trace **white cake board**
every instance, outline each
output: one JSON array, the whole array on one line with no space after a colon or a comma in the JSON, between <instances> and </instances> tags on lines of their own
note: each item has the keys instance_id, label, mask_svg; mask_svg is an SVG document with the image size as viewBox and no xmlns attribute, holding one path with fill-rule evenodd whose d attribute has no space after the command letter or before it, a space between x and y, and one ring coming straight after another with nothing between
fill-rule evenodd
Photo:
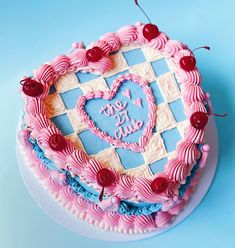
<instances>
[{"instance_id":1,"label":"white cake board","mask_svg":"<svg viewBox=\"0 0 235 248\"><path fill-rule=\"evenodd\" d=\"M155 236L168 230L184 220L188 216L192 213L194 209L198 206L206 194L213 180L216 171L218 156L218 140L216 127L214 119L210 118L207 130L206 137L207 142L210 146L210 151L206 166L205 167L196 190L192 196L190 202L171 225L166 228L161 230L143 234L136 234L130 235L113 232L104 231L93 226L74 217L68 210L64 208L54 200L50 193L45 190L26 165L20 150L17 142L16 149L17 157L20 173L27 188L32 197L35 201L48 215L51 218L56 222L62 225L68 229L76 233L90 238L109 241L123 241L121 242L145 239Z\"/></svg>"}]
</instances>

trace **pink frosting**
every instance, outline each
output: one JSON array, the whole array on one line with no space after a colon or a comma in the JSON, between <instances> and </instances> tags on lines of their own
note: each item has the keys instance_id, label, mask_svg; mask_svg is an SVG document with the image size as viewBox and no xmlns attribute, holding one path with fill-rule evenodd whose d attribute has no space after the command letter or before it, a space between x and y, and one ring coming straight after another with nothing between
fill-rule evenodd
<instances>
[{"instance_id":1,"label":"pink frosting","mask_svg":"<svg viewBox=\"0 0 235 248\"><path fill-rule=\"evenodd\" d=\"M104 35L99 39L104 40L108 43L108 44L110 48L110 52L114 52L119 50L121 45L120 42L119 38L116 33L112 33L110 32Z\"/></svg>"},{"instance_id":2,"label":"pink frosting","mask_svg":"<svg viewBox=\"0 0 235 248\"><path fill-rule=\"evenodd\" d=\"M54 126L48 126L44 128L43 127L39 127L40 133L39 131L40 135L38 135L37 140L39 145L45 149L50 151L51 149L49 145L49 138L54 134L60 134L60 131ZM35 132L35 127L34 130Z\"/></svg>"},{"instance_id":3,"label":"pink frosting","mask_svg":"<svg viewBox=\"0 0 235 248\"><path fill-rule=\"evenodd\" d=\"M70 66L70 58L69 60L68 56L64 55L61 55L57 57L51 62L52 67L53 66L55 73L57 76L57 77L62 75L66 73L68 70Z\"/></svg>"},{"instance_id":4,"label":"pink frosting","mask_svg":"<svg viewBox=\"0 0 235 248\"><path fill-rule=\"evenodd\" d=\"M69 140L67 140L66 143L66 148L61 151L56 152L52 151L51 150L51 155L53 158L56 164L60 168L62 168L67 169L66 164L67 157L71 155L69 154L72 154L75 149L74 144Z\"/></svg>"},{"instance_id":5,"label":"pink frosting","mask_svg":"<svg viewBox=\"0 0 235 248\"><path fill-rule=\"evenodd\" d=\"M102 57L98 62L89 62L88 65L88 71L92 71L93 72L99 74L104 74L104 73L109 71L112 67L112 62L110 58L106 57ZM90 70L89 69L90 67Z\"/></svg>"},{"instance_id":6,"label":"pink frosting","mask_svg":"<svg viewBox=\"0 0 235 248\"><path fill-rule=\"evenodd\" d=\"M158 50L162 50L164 48L166 43L167 43L168 39L168 38L166 34L162 32L160 32L158 36L150 41L149 43L149 47L150 46L153 48Z\"/></svg>"},{"instance_id":7,"label":"pink frosting","mask_svg":"<svg viewBox=\"0 0 235 248\"><path fill-rule=\"evenodd\" d=\"M130 45L132 43L137 39L137 32L136 32L137 30L135 26L131 25L129 26L125 26L121 28L117 31L117 33L119 37L121 45L124 46Z\"/></svg>"},{"instance_id":8,"label":"pink frosting","mask_svg":"<svg viewBox=\"0 0 235 248\"><path fill-rule=\"evenodd\" d=\"M31 147L31 145L28 141L29 136L30 138L30 131L27 129L23 129L25 130L20 130L17 135L19 141L22 146L28 148L26 149L30 149Z\"/></svg>"},{"instance_id":9,"label":"pink frosting","mask_svg":"<svg viewBox=\"0 0 235 248\"><path fill-rule=\"evenodd\" d=\"M33 116L37 115L41 115L45 116L46 113L45 108L44 102L42 100L35 98L29 98L25 105L24 109L27 114L32 114Z\"/></svg>"},{"instance_id":10,"label":"pink frosting","mask_svg":"<svg viewBox=\"0 0 235 248\"><path fill-rule=\"evenodd\" d=\"M111 47L110 47L108 42L105 40L99 40L93 43L88 47L87 48L87 49L91 49L90 48L98 46L100 48L101 48L103 56L107 57L110 53L111 51Z\"/></svg>"},{"instance_id":11,"label":"pink frosting","mask_svg":"<svg viewBox=\"0 0 235 248\"><path fill-rule=\"evenodd\" d=\"M193 70L188 72L181 69L177 70L176 74L178 79L182 84L187 85L189 84L200 85L201 81L202 83L202 78L198 70L196 69Z\"/></svg>"},{"instance_id":12,"label":"pink frosting","mask_svg":"<svg viewBox=\"0 0 235 248\"><path fill-rule=\"evenodd\" d=\"M166 169L165 171L169 178L174 181L183 182L185 181L185 179L189 172L189 167L182 161L178 160L178 158L174 158L174 159L168 161L167 166L166 164Z\"/></svg>"},{"instance_id":13,"label":"pink frosting","mask_svg":"<svg viewBox=\"0 0 235 248\"><path fill-rule=\"evenodd\" d=\"M189 164L190 165L195 163L198 158L199 158L200 154L199 150L197 148L196 144L191 142L187 140L183 141L181 143L177 145L176 152L178 154L178 158L184 162L185 164Z\"/></svg>"},{"instance_id":14,"label":"pink frosting","mask_svg":"<svg viewBox=\"0 0 235 248\"><path fill-rule=\"evenodd\" d=\"M205 99L205 95L201 87L197 85L183 85L182 88L182 93L184 101L190 104L193 102L204 101Z\"/></svg>"},{"instance_id":15,"label":"pink frosting","mask_svg":"<svg viewBox=\"0 0 235 248\"><path fill-rule=\"evenodd\" d=\"M71 155L66 157L66 167L69 168L70 171L76 174L82 173L83 168L84 168L89 160L88 156L82 151L80 150L74 150Z\"/></svg>"},{"instance_id":16,"label":"pink frosting","mask_svg":"<svg viewBox=\"0 0 235 248\"><path fill-rule=\"evenodd\" d=\"M42 134L42 132L43 130L47 130L51 124L50 119L46 117L46 115L41 114L37 114L33 116L34 120L33 122L29 122L30 124L30 128L32 129L32 133L31 135L36 138L39 138ZM32 116L30 115L29 115L30 117Z\"/></svg>"},{"instance_id":17,"label":"pink frosting","mask_svg":"<svg viewBox=\"0 0 235 248\"><path fill-rule=\"evenodd\" d=\"M173 215L177 215L184 209L186 201L183 199L181 200L176 204L169 210L169 213Z\"/></svg>"},{"instance_id":18,"label":"pink frosting","mask_svg":"<svg viewBox=\"0 0 235 248\"><path fill-rule=\"evenodd\" d=\"M138 200L148 202L162 202L168 200L168 197L164 194L157 194L152 191L151 186L151 181L147 179L141 178L136 178L135 181L135 185L134 183L133 189L135 193Z\"/></svg>"},{"instance_id":19,"label":"pink frosting","mask_svg":"<svg viewBox=\"0 0 235 248\"><path fill-rule=\"evenodd\" d=\"M187 129L186 136L185 134L185 139L197 144L199 144L203 143L205 135L205 130L200 130L195 128L191 126L190 125Z\"/></svg>"},{"instance_id":20,"label":"pink frosting","mask_svg":"<svg viewBox=\"0 0 235 248\"><path fill-rule=\"evenodd\" d=\"M87 211L87 217L93 222L98 221L98 222L102 221L104 213L104 212L98 205L90 203L89 206L89 211Z\"/></svg>"},{"instance_id":21,"label":"pink frosting","mask_svg":"<svg viewBox=\"0 0 235 248\"><path fill-rule=\"evenodd\" d=\"M138 230L143 228L141 227L144 227L144 231L147 230L149 231L154 230L156 229L156 225L154 220L152 216L153 215L144 216L146 215L142 215L140 216L136 216L135 221L135 228Z\"/></svg>"},{"instance_id":22,"label":"pink frosting","mask_svg":"<svg viewBox=\"0 0 235 248\"><path fill-rule=\"evenodd\" d=\"M46 84L50 84L53 83L53 80L55 76L55 72L53 66L49 64L43 64L43 65L39 67L39 68L34 71L34 77L40 81L41 81Z\"/></svg>"},{"instance_id":23,"label":"pink frosting","mask_svg":"<svg viewBox=\"0 0 235 248\"><path fill-rule=\"evenodd\" d=\"M180 66L179 63L180 63L180 59L185 56L193 56L192 52L188 49L180 49L182 50L178 50L174 55L172 59L174 63L178 65L179 66Z\"/></svg>"},{"instance_id":24,"label":"pink frosting","mask_svg":"<svg viewBox=\"0 0 235 248\"><path fill-rule=\"evenodd\" d=\"M176 40L168 40L164 47L163 52L167 57L171 57L175 55L176 53L185 48L186 48L186 46L180 42Z\"/></svg>"},{"instance_id":25,"label":"pink frosting","mask_svg":"<svg viewBox=\"0 0 235 248\"><path fill-rule=\"evenodd\" d=\"M121 215L120 216L118 225L119 227L122 231L130 229L134 229L134 222L135 218L134 216L130 216L125 214Z\"/></svg>"},{"instance_id":26,"label":"pink frosting","mask_svg":"<svg viewBox=\"0 0 235 248\"><path fill-rule=\"evenodd\" d=\"M88 61L86 57L86 50L84 49L76 49L75 51L70 54L69 55L71 68L70 70L78 71L76 70L81 69L87 66L88 65Z\"/></svg>"},{"instance_id":27,"label":"pink frosting","mask_svg":"<svg viewBox=\"0 0 235 248\"><path fill-rule=\"evenodd\" d=\"M168 212L161 211L157 213L155 217L155 223L158 229L164 228L168 226L173 220L174 216Z\"/></svg>"},{"instance_id":28,"label":"pink frosting","mask_svg":"<svg viewBox=\"0 0 235 248\"><path fill-rule=\"evenodd\" d=\"M114 227L118 225L119 220L120 216L117 212L109 211L107 211L105 215L103 217L103 222L105 226L106 227L110 227L110 226Z\"/></svg>"},{"instance_id":29,"label":"pink frosting","mask_svg":"<svg viewBox=\"0 0 235 248\"><path fill-rule=\"evenodd\" d=\"M48 187L50 191L54 194L58 194L58 193L63 187L60 183L55 180L54 180L51 178L49 178L48 181Z\"/></svg>"},{"instance_id":30,"label":"pink frosting","mask_svg":"<svg viewBox=\"0 0 235 248\"><path fill-rule=\"evenodd\" d=\"M190 118L193 113L198 112L202 112L207 113L206 107L205 106L203 102L193 102L190 106L187 112L188 117Z\"/></svg>"},{"instance_id":31,"label":"pink frosting","mask_svg":"<svg viewBox=\"0 0 235 248\"><path fill-rule=\"evenodd\" d=\"M119 183L117 184L116 191L116 195L122 197L123 197L124 194L126 198L130 198L135 197L135 195L132 189L132 187L134 183L134 178L127 175L121 175L119 179Z\"/></svg>"}]
</instances>

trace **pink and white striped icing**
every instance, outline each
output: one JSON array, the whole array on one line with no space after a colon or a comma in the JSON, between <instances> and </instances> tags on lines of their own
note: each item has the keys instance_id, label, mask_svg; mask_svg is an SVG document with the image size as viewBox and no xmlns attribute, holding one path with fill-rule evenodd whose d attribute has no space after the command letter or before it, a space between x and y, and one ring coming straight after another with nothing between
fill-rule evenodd
<instances>
[{"instance_id":1,"label":"pink and white striped icing","mask_svg":"<svg viewBox=\"0 0 235 248\"><path fill-rule=\"evenodd\" d=\"M43 95L33 99L24 95L25 105L25 119L27 124L30 125L31 136L36 139L41 147L45 150L45 154L62 168L68 168L75 173L81 173L81 178L88 183L95 184L94 176L98 169L103 167L98 161L87 158L81 151L77 150L73 144L69 143L66 150L61 153L51 151L48 145L48 139L51 134L56 133L61 133L54 126L46 115L44 105L44 100L49 92L49 87L55 79L69 72L82 70L102 74L110 70L112 63L109 57L109 53L116 51L122 46L134 44L150 46L166 55L176 67L176 77L182 86L182 93L185 107L189 115L199 110L207 111L203 107L203 103L205 99L205 95L200 86L201 81L201 77L197 69L190 72L186 72L181 69L179 65L179 59L186 55L191 55L191 51L186 46L179 42L170 40L164 33L160 32L159 36L149 42L143 37L142 32L143 24L139 24L123 27L115 33L109 33L101 37L101 39L90 46L100 46L105 56L99 62L88 62L84 56L86 51L82 46L77 47L69 55L62 55L56 58L50 63L45 64L34 71L33 78L41 82L45 85L45 91ZM189 169L196 156L195 145L204 142L204 130L198 130L189 125L184 138L181 142L181 146L176 153L178 163L174 161L169 160L170 165L166 166L165 172L173 183L181 182L185 180L186 175L190 173ZM151 180L138 179L123 175L117 175L117 184L106 191L123 199L133 198L143 201L147 199L158 199L163 202L172 198L174 194L166 196L153 195L149 189ZM140 146L144 146L147 142L147 137L152 134L150 127L144 131L143 136L140 142ZM96 95L105 99L109 99L112 95L100 91L96 91ZM148 87L144 87L145 92L149 98L152 103L154 99L150 93ZM139 145L126 145L127 148L139 149ZM98 131L89 120L87 120L89 125L97 132ZM81 97L79 104L86 101L86 97ZM115 145L119 147L123 141L116 141ZM83 108L77 109L84 115ZM88 98L95 97L91 93ZM99 134L104 138L106 134ZM134 77L130 75L126 78ZM120 76L119 80L124 80ZM150 120L154 116L149 116ZM112 141L109 137L109 142Z\"/></svg>"}]
</instances>

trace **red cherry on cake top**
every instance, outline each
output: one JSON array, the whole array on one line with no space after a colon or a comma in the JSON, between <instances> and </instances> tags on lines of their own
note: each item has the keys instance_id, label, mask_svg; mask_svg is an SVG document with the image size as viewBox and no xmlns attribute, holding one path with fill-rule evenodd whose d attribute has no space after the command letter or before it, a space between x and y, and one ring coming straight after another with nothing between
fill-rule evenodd
<instances>
[{"instance_id":1,"label":"red cherry on cake top","mask_svg":"<svg viewBox=\"0 0 235 248\"><path fill-rule=\"evenodd\" d=\"M167 187L168 187L169 183L167 179L163 177L159 177L155 178L152 182L150 186L151 186L151 189L154 193L159 194L164 193L162 192L166 191Z\"/></svg>"},{"instance_id":2,"label":"red cherry on cake top","mask_svg":"<svg viewBox=\"0 0 235 248\"><path fill-rule=\"evenodd\" d=\"M194 56L193 57L193 52L199 49L205 49L210 50L210 47L208 46L201 46L203 47L199 47L193 50L190 55L186 56L184 56L180 59L179 64L180 62L180 66L183 70L188 71L194 70L196 65L196 60Z\"/></svg>"},{"instance_id":3,"label":"red cherry on cake top","mask_svg":"<svg viewBox=\"0 0 235 248\"><path fill-rule=\"evenodd\" d=\"M96 62L100 60L103 56L103 53L101 48L96 46L92 48L87 50L86 53L86 58L87 58L89 62Z\"/></svg>"},{"instance_id":4,"label":"red cherry on cake top","mask_svg":"<svg viewBox=\"0 0 235 248\"><path fill-rule=\"evenodd\" d=\"M196 60L193 56L189 55L191 56L185 56L180 59L180 67L186 71L190 71L194 69L196 65Z\"/></svg>"},{"instance_id":5,"label":"red cherry on cake top","mask_svg":"<svg viewBox=\"0 0 235 248\"><path fill-rule=\"evenodd\" d=\"M58 134L53 134L49 139L49 145L52 150L57 151L63 151L61 150L65 149L66 145L66 141L64 137L62 136L64 135Z\"/></svg>"},{"instance_id":6,"label":"red cherry on cake top","mask_svg":"<svg viewBox=\"0 0 235 248\"><path fill-rule=\"evenodd\" d=\"M23 85L22 90L23 91L25 95L32 97L36 97L42 94L44 90L43 87L42 83L38 82L37 81L30 78L26 78L22 80L19 82Z\"/></svg>"},{"instance_id":7,"label":"red cherry on cake top","mask_svg":"<svg viewBox=\"0 0 235 248\"><path fill-rule=\"evenodd\" d=\"M143 29L142 33L143 31L143 36L149 41L150 41L155 38L159 35L159 30L157 26L153 24L152 24L150 19L146 13L140 5L139 6L138 0L135 0L135 3L139 8L145 16L148 19L149 23L144 25Z\"/></svg>"},{"instance_id":8,"label":"red cherry on cake top","mask_svg":"<svg viewBox=\"0 0 235 248\"><path fill-rule=\"evenodd\" d=\"M193 113L190 118L190 122L193 127L200 130L205 128L206 124L207 126L208 118L208 114L203 112L198 112L200 111Z\"/></svg>"},{"instance_id":9,"label":"red cherry on cake top","mask_svg":"<svg viewBox=\"0 0 235 248\"><path fill-rule=\"evenodd\" d=\"M97 182L100 186L104 187L108 187L112 185L116 181L115 176L113 172L106 168L104 168L100 169L97 173Z\"/></svg>"},{"instance_id":10,"label":"red cherry on cake top","mask_svg":"<svg viewBox=\"0 0 235 248\"><path fill-rule=\"evenodd\" d=\"M153 24L149 23L145 25L144 24L143 32L143 36L149 41L150 41L155 38L159 35L159 31L157 26Z\"/></svg>"}]
</instances>

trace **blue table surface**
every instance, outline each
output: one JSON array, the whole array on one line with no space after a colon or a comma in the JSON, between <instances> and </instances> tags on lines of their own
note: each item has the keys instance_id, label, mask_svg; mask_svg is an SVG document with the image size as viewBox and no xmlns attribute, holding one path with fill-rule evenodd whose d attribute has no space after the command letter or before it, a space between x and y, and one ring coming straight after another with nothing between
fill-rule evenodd
<instances>
[{"instance_id":1,"label":"blue table surface","mask_svg":"<svg viewBox=\"0 0 235 248\"><path fill-rule=\"evenodd\" d=\"M13 1L0 0L0 88L1 92L0 107L1 118L0 125L0 248L55 247L59 248L70 247L120 247L120 243L112 243L89 239L70 232L50 219L34 202L27 191L21 179L18 169L15 154L15 132L22 105L18 90L21 76L30 74L32 70L44 62L49 61L60 53L66 53L74 41L84 41L87 45L106 32L116 30L121 26L139 21L145 22L145 18L134 5L132 0L126 0L112 1L108 0L92 1L73 0L67 1L44 0L38 1L17 0ZM230 115L225 119L216 118L220 145L220 155L217 173L214 181L208 193L198 208L183 222L164 234L150 239L122 244L124 248L135 247L201 247L235 247L235 161L234 157L235 135L234 129L235 85L234 77L235 69L235 21L234 16L235 2L231 0L218 1L206 0L189 1L183 0L176 1L166 0L139 0L153 21L172 38L180 40L187 44L192 48L202 45L211 45L211 52L203 51L197 51L198 65L203 77L203 88L211 93L214 111L220 113L227 111Z\"/></svg>"}]
</instances>

